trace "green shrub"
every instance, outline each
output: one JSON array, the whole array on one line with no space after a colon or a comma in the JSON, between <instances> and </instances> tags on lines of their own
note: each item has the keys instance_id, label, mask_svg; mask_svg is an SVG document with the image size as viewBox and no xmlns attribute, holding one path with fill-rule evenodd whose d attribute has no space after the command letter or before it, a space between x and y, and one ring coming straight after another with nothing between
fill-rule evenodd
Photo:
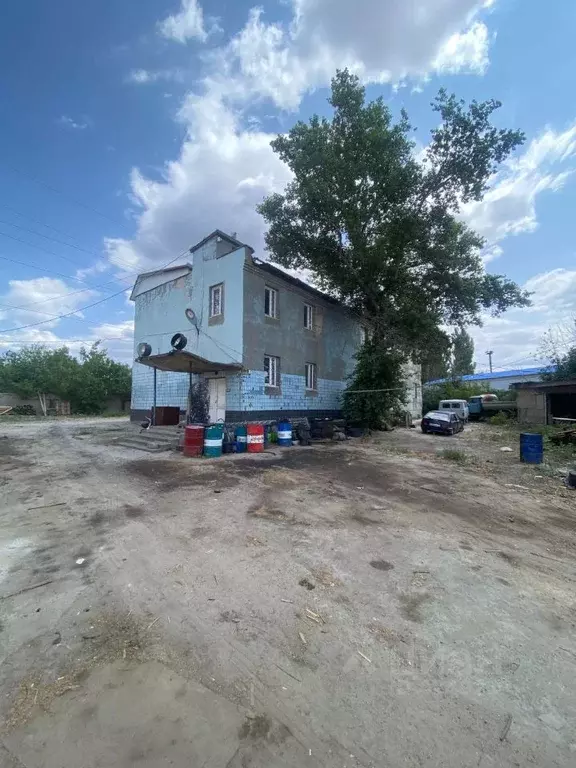
<instances>
[{"instance_id":1,"label":"green shrub","mask_svg":"<svg viewBox=\"0 0 576 768\"><path fill-rule=\"evenodd\" d=\"M468 458L467 454L460 450L456 449L444 449L440 454L444 459L458 463L463 465L468 463Z\"/></svg>"},{"instance_id":2,"label":"green shrub","mask_svg":"<svg viewBox=\"0 0 576 768\"><path fill-rule=\"evenodd\" d=\"M501 411L489 418L489 423L496 426L506 426L508 425L513 421L508 413L504 411Z\"/></svg>"}]
</instances>

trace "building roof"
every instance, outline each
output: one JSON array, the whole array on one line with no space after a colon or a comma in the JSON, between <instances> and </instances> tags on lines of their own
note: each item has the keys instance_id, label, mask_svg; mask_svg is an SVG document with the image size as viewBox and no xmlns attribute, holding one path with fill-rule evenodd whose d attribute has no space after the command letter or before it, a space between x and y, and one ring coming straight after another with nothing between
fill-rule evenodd
<instances>
[{"instance_id":1,"label":"building roof","mask_svg":"<svg viewBox=\"0 0 576 768\"><path fill-rule=\"evenodd\" d=\"M269 263L253 257L252 262L257 269L265 272L292 284L318 297L331 304L347 309L345 305L341 302L333 297L315 288L306 282L295 277L281 269Z\"/></svg>"},{"instance_id":2,"label":"building roof","mask_svg":"<svg viewBox=\"0 0 576 768\"><path fill-rule=\"evenodd\" d=\"M576 379L569 379L567 380L537 382L532 382L520 383L517 388L524 390L529 389L544 390L544 391L557 389L576 390Z\"/></svg>"},{"instance_id":3,"label":"building roof","mask_svg":"<svg viewBox=\"0 0 576 768\"><path fill-rule=\"evenodd\" d=\"M545 366L543 367L532 367L520 369L514 369L499 371L488 372L466 375L458 377L458 381L473 382L489 381L499 379L537 376L554 371L554 366ZM449 378L444 378L427 382L427 384L440 384L452 380Z\"/></svg>"},{"instance_id":4,"label":"building roof","mask_svg":"<svg viewBox=\"0 0 576 768\"><path fill-rule=\"evenodd\" d=\"M246 247L253 253L254 249L242 242L218 229L216 229L211 233L196 244L190 247L189 252L193 253L212 239L218 237L227 241L237 248Z\"/></svg>"}]
</instances>

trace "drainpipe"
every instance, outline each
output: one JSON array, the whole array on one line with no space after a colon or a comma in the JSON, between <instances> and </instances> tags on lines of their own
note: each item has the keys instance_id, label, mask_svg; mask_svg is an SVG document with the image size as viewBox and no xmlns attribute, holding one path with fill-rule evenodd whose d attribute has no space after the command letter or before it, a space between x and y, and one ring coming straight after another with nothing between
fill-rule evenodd
<instances>
[{"instance_id":1,"label":"drainpipe","mask_svg":"<svg viewBox=\"0 0 576 768\"><path fill-rule=\"evenodd\" d=\"M152 426L156 426L156 414L157 392L157 369L155 366L153 369L153 398L152 421Z\"/></svg>"}]
</instances>

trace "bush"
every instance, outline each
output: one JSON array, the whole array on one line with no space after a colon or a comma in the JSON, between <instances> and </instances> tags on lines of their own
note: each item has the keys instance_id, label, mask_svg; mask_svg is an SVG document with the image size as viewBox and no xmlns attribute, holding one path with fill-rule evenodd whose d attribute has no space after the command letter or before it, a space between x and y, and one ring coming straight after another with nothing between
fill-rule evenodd
<instances>
[{"instance_id":1,"label":"bush","mask_svg":"<svg viewBox=\"0 0 576 768\"><path fill-rule=\"evenodd\" d=\"M509 414L504 411L500 411L493 416L488 419L489 423L496 426L505 426L510 424L512 420Z\"/></svg>"},{"instance_id":2,"label":"bush","mask_svg":"<svg viewBox=\"0 0 576 768\"><path fill-rule=\"evenodd\" d=\"M464 464L468 463L468 456L464 452L457 449L444 449L441 453L442 457L450 461L453 461L460 464Z\"/></svg>"}]
</instances>

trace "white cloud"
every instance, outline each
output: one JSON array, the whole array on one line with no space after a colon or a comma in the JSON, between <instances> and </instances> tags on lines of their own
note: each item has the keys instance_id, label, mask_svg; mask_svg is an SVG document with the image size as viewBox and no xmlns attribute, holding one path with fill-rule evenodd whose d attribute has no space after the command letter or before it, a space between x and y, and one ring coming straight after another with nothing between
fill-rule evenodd
<instances>
[{"instance_id":1,"label":"white cloud","mask_svg":"<svg viewBox=\"0 0 576 768\"><path fill-rule=\"evenodd\" d=\"M576 314L576 270L559 268L533 276L522 286L533 294L531 308L510 310L502 317L486 317L482 328L469 329L475 341L476 359L480 370L486 370L487 359L484 353L489 349L494 350L494 364L495 368L522 367L543 364L539 351L545 333L551 328L565 323Z\"/></svg>"},{"instance_id":2,"label":"white cloud","mask_svg":"<svg viewBox=\"0 0 576 768\"><path fill-rule=\"evenodd\" d=\"M185 43L190 39L194 38L204 42L208 38L204 25L203 11L197 0L181 0L181 7L180 12L169 16L158 24L158 28L161 35L165 37L181 43Z\"/></svg>"},{"instance_id":3,"label":"white cloud","mask_svg":"<svg viewBox=\"0 0 576 768\"><path fill-rule=\"evenodd\" d=\"M48 277L41 277L29 280L11 280L8 284L8 291L0 299L0 303L11 307L5 311L4 325L16 326L47 320L43 325L43 330L55 327L59 321L56 316L73 312L97 295L97 291L87 291L80 293L62 280ZM80 312L76 317L83 317Z\"/></svg>"},{"instance_id":4,"label":"white cloud","mask_svg":"<svg viewBox=\"0 0 576 768\"><path fill-rule=\"evenodd\" d=\"M126 76L126 82L139 85L152 84L160 81L177 82L183 82L184 78L184 74L181 69L175 68L169 69L155 70L137 69L133 70Z\"/></svg>"},{"instance_id":5,"label":"white cloud","mask_svg":"<svg viewBox=\"0 0 576 768\"><path fill-rule=\"evenodd\" d=\"M398 82L410 77L420 79L435 71L446 73L464 72L482 74L488 66L489 33L485 24L477 20L477 14L488 5L480 0L444 0L440 8L424 0L399 3L394 0L311 0L292 0L293 18L291 24L266 23L262 9L252 8L247 24L214 58L217 65L216 79L222 94L234 99L253 97L269 98L282 109L296 109L305 91L328 84L336 69L346 67L355 72L366 82Z\"/></svg>"},{"instance_id":6,"label":"white cloud","mask_svg":"<svg viewBox=\"0 0 576 768\"><path fill-rule=\"evenodd\" d=\"M454 70L479 68L482 31L475 16L487 4L481 0L446 0L432 11L427 0L398 3L393 0L358 0L353 5L347 0L292 0L293 17L290 24L265 23L262 10L253 8L243 29L224 47L211 52L202 95L188 94L178 116L188 129L177 160L166 163L161 181L148 179L136 168L131 173L131 197L139 209L137 232L133 240L107 238L105 244L109 260L117 266L145 269L167 262L216 227L236 233L260 252L263 244L263 222L254 209L266 194L283 189L290 173L268 146L273 137L249 122L248 104L266 97L282 108L297 108L304 93L311 88L328 84L337 67L350 66L366 80L397 80L410 75L422 77L433 68L440 54L442 66ZM160 32L182 42L193 36L205 37L201 8L195 3L184 0L180 13L161 22ZM144 69L133 77L138 83L150 82L151 75ZM453 40L459 34L464 36L460 42Z\"/></svg>"},{"instance_id":7,"label":"white cloud","mask_svg":"<svg viewBox=\"0 0 576 768\"><path fill-rule=\"evenodd\" d=\"M532 232L538 227L536 204L538 196L544 192L556 192L562 188L574 170L576 159L576 122L564 131L558 132L548 128L529 143L525 150L504 164L491 183L491 188L480 202L473 202L463 207L462 213L468 224L487 240L493 258L501 254L492 247L508 236Z\"/></svg>"},{"instance_id":8,"label":"white cloud","mask_svg":"<svg viewBox=\"0 0 576 768\"><path fill-rule=\"evenodd\" d=\"M111 262L123 268L128 264L134 269L150 268L169 261L215 228L238 233L238 237L258 249L262 248L263 225L254 207L269 193L283 189L289 177L288 170L270 148L271 134L241 129L239 118L217 98L189 96L182 108L182 117L189 122L189 133L177 160L166 164L163 182L148 180L138 171L132 172L131 185L132 195L142 209L135 238L131 241L120 239L108 239L105 243Z\"/></svg>"},{"instance_id":9,"label":"white cloud","mask_svg":"<svg viewBox=\"0 0 576 768\"><path fill-rule=\"evenodd\" d=\"M64 127L73 130L84 130L91 126L91 122L88 118L84 118L80 120L76 120L66 115L62 115L58 120L58 123Z\"/></svg>"},{"instance_id":10,"label":"white cloud","mask_svg":"<svg viewBox=\"0 0 576 768\"><path fill-rule=\"evenodd\" d=\"M101 274L110 268L110 264L103 260L98 260L93 264L85 268L78 269L75 274L75 277L79 280L83 281L87 277L95 275Z\"/></svg>"},{"instance_id":11,"label":"white cloud","mask_svg":"<svg viewBox=\"0 0 576 768\"><path fill-rule=\"evenodd\" d=\"M433 67L436 72L444 74L464 73L464 72L482 75L486 72L489 64L489 36L487 26L481 22L475 22L469 29L462 33L455 33L444 43L433 63Z\"/></svg>"}]
</instances>

